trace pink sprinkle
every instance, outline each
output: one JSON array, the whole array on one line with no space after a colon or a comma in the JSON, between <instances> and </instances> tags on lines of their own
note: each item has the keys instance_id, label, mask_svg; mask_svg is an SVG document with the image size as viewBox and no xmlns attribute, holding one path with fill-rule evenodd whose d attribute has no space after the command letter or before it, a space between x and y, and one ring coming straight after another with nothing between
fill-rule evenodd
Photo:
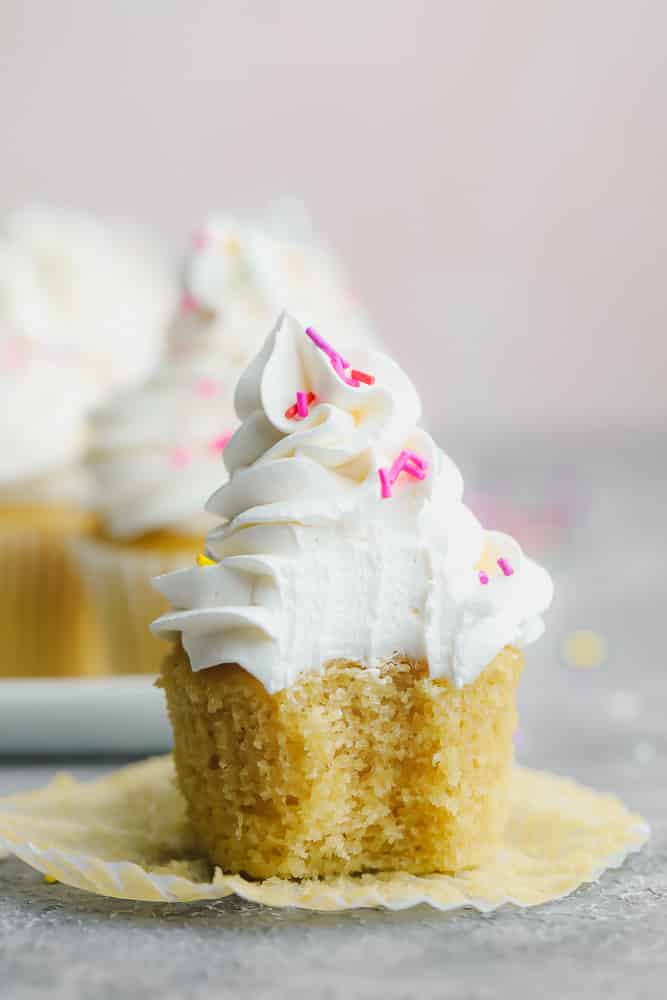
<instances>
[{"instance_id":1,"label":"pink sprinkle","mask_svg":"<svg viewBox=\"0 0 667 1000\"><path fill-rule=\"evenodd\" d=\"M187 314L198 310L199 304L192 294L186 291L183 294L181 298L180 307L182 313Z\"/></svg>"},{"instance_id":2,"label":"pink sprinkle","mask_svg":"<svg viewBox=\"0 0 667 1000\"><path fill-rule=\"evenodd\" d=\"M375 382L375 378L374 376L361 371L360 370L352 369L350 372L350 376L360 382L362 382L368 385L373 385Z\"/></svg>"},{"instance_id":3,"label":"pink sprinkle","mask_svg":"<svg viewBox=\"0 0 667 1000\"><path fill-rule=\"evenodd\" d=\"M407 451L401 451L392 464L389 473L390 479L392 483L395 482L398 476L405 466L407 455Z\"/></svg>"},{"instance_id":4,"label":"pink sprinkle","mask_svg":"<svg viewBox=\"0 0 667 1000\"><path fill-rule=\"evenodd\" d=\"M297 413L300 418L303 418L308 416L307 394L303 392L296 392L296 401Z\"/></svg>"},{"instance_id":5,"label":"pink sprinkle","mask_svg":"<svg viewBox=\"0 0 667 1000\"><path fill-rule=\"evenodd\" d=\"M224 450L232 436L232 432L228 432L215 438L209 443L208 447L211 452L218 453L224 451Z\"/></svg>"},{"instance_id":6,"label":"pink sprinkle","mask_svg":"<svg viewBox=\"0 0 667 1000\"><path fill-rule=\"evenodd\" d=\"M307 335L313 342L318 347L328 355L333 363L338 361L343 369L347 369L349 364L338 352L333 349L329 343L311 327L305 330Z\"/></svg>"},{"instance_id":7,"label":"pink sprinkle","mask_svg":"<svg viewBox=\"0 0 667 1000\"><path fill-rule=\"evenodd\" d=\"M199 396L203 398L212 398L218 395L220 391L220 386L218 382L211 378L203 378L196 384L196 391Z\"/></svg>"},{"instance_id":8,"label":"pink sprinkle","mask_svg":"<svg viewBox=\"0 0 667 1000\"><path fill-rule=\"evenodd\" d=\"M416 452L409 450L405 452L405 453L410 461L412 462L420 468L425 471L428 466L428 462L420 457Z\"/></svg>"},{"instance_id":9,"label":"pink sprinkle","mask_svg":"<svg viewBox=\"0 0 667 1000\"><path fill-rule=\"evenodd\" d=\"M14 337L4 346L0 360L0 365L7 370L16 370L27 363L28 349L26 344L18 337Z\"/></svg>"},{"instance_id":10,"label":"pink sprinkle","mask_svg":"<svg viewBox=\"0 0 667 1000\"><path fill-rule=\"evenodd\" d=\"M188 465L191 460L191 454L189 450L185 448L173 448L170 453L170 462L173 467L179 469Z\"/></svg>"},{"instance_id":11,"label":"pink sprinkle","mask_svg":"<svg viewBox=\"0 0 667 1000\"><path fill-rule=\"evenodd\" d=\"M503 573L507 577L513 575L514 570L510 563L504 558L500 558L497 560L497 564Z\"/></svg>"},{"instance_id":12,"label":"pink sprinkle","mask_svg":"<svg viewBox=\"0 0 667 1000\"><path fill-rule=\"evenodd\" d=\"M479 573L479 580L482 585L486 585L489 581L489 577L488 576L485 572L481 571Z\"/></svg>"},{"instance_id":13,"label":"pink sprinkle","mask_svg":"<svg viewBox=\"0 0 667 1000\"><path fill-rule=\"evenodd\" d=\"M192 241L193 247L197 250L203 250L209 245L210 239L206 229L202 226L193 233Z\"/></svg>"},{"instance_id":14,"label":"pink sprinkle","mask_svg":"<svg viewBox=\"0 0 667 1000\"><path fill-rule=\"evenodd\" d=\"M348 375L344 369L343 362L339 355L331 359L332 366L341 379L348 385L354 387L359 387L360 382Z\"/></svg>"},{"instance_id":15,"label":"pink sprinkle","mask_svg":"<svg viewBox=\"0 0 667 1000\"><path fill-rule=\"evenodd\" d=\"M391 498L392 494L390 478L388 471L384 468L379 468L378 473L381 485L381 498Z\"/></svg>"},{"instance_id":16,"label":"pink sprinkle","mask_svg":"<svg viewBox=\"0 0 667 1000\"><path fill-rule=\"evenodd\" d=\"M297 417L301 419L309 415L309 408L316 400L316 396L312 391L307 393L297 392L297 403L286 409L284 416L288 419L296 419Z\"/></svg>"},{"instance_id":17,"label":"pink sprinkle","mask_svg":"<svg viewBox=\"0 0 667 1000\"><path fill-rule=\"evenodd\" d=\"M426 478L427 470L427 465L426 463L418 465L413 464L411 460L404 466L404 471L406 472L414 478L422 481Z\"/></svg>"},{"instance_id":18,"label":"pink sprinkle","mask_svg":"<svg viewBox=\"0 0 667 1000\"><path fill-rule=\"evenodd\" d=\"M394 483L403 470L415 478L422 480L426 478L426 471L428 463L419 456L414 451L403 450L399 454L392 465L389 474L391 483Z\"/></svg>"}]
</instances>

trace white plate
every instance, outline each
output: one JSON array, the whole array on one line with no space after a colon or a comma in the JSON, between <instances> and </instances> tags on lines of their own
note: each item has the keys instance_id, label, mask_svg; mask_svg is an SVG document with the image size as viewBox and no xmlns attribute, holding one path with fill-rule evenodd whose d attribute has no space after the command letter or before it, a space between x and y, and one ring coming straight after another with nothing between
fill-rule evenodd
<instances>
[{"instance_id":1,"label":"white plate","mask_svg":"<svg viewBox=\"0 0 667 1000\"><path fill-rule=\"evenodd\" d=\"M171 748L171 735L163 692L154 687L155 678L147 674L124 677L40 680L0 680L0 754L66 754L123 753L128 755L165 752Z\"/></svg>"}]
</instances>

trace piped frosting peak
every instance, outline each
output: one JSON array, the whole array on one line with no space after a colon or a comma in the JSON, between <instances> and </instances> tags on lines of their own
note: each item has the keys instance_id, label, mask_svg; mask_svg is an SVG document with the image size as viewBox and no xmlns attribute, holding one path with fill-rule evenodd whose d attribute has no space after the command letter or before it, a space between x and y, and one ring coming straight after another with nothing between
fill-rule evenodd
<instances>
[{"instance_id":1,"label":"piped frosting peak","mask_svg":"<svg viewBox=\"0 0 667 1000\"><path fill-rule=\"evenodd\" d=\"M223 453L230 479L210 499L206 509L221 521L207 537L207 563L157 578L156 585L175 607L154 624L155 631L180 633L194 670L222 663L240 663L273 693L292 683L301 672L320 668L333 658L349 658L374 668L396 653L427 660L432 677L449 677L459 686L473 680L506 644L523 645L542 634L541 614L550 602L553 587L547 573L523 555L515 540L496 532L486 532L463 503L461 473L419 425L420 401L411 381L386 355L360 348L348 359L317 331L284 314L238 382L234 404L241 424Z\"/></svg>"}]
</instances>

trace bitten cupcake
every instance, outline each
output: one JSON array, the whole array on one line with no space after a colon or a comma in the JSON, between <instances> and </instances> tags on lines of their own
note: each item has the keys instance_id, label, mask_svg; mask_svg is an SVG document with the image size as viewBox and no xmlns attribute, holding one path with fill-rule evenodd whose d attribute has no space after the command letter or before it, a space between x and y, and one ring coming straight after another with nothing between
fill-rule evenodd
<instances>
[{"instance_id":1,"label":"bitten cupcake","mask_svg":"<svg viewBox=\"0 0 667 1000\"><path fill-rule=\"evenodd\" d=\"M222 453L236 426L232 392L241 371L264 337L268 319L279 303L318 300L324 315L350 314L356 341L369 338L361 320L356 320L343 288L335 284L328 258L314 246L296 246L254 227L217 220L198 231L186 266L182 306L170 335L167 355L152 376L138 389L120 396L95 414L90 462L95 484L96 508L102 522L96 533L76 546L81 565L102 624L113 672L158 672L165 647L147 628L168 605L150 584L155 575L193 562L214 519L202 513L205 500L223 477Z\"/></svg>"},{"instance_id":2,"label":"bitten cupcake","mask_svg":"<svg viewBox=\"0 0 667 1000\"><path fill-rule=\"evenodd\" d=\"M137 238L110 232L94 221L45 210L28 210L11 215L0 230L0 389L3 417L0 423L0 626L3 642L0 676L38 676L97 673L103 666L95 626L76 565L68 551L69 540L93 527L88 482L81 461L86 446L88 412L115 386L122 385L141 374L155 349L171 291L158 262L139 264ZM117 350L125 334L130 342L134 309L140 314L145 341L134 350ZM135 265L128 274L129 258L136 249Z\"/></svg>"},{"instance_id":3,"label":"bitten cupcake","mask_svg":"<svg viewBox=\"0 0 667 1000\"><path fill-rule=\"evenodd\" d=\"M198 840L213 864L258 878L322 876L369 871L443 872L478 865L499 848L507 816L516 688L523 662L522 647L540 636L553 588L548 574L525 556L512 538L485 530L462 502L461 474L418 424L421 403L401 368L384 355L360 349L344 353L335 340L284 315L240 380L234 397L240 426L223 452L229 480L211 496L206 509L221 522L209 534L202 564L159 578L156 584L174 607L153 628L178 640L161 673L173 727L178 778Z\"/></svg>"}]
</instances>

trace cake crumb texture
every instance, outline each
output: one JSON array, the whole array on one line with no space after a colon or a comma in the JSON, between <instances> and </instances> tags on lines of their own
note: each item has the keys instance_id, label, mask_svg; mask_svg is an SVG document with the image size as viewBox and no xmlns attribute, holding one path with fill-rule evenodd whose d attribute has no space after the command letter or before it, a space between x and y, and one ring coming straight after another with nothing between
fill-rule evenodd
<instances>
[{"instance_id":1,"label":"cake crumb texture","mask_svg":"<svg viewBox=\"0 0 667 1000\"><path fill-rule=\"evenodd\" d=\"M193 673L186 654L179 645L165 661L162 678L174 730L176 772L201 849L225 872L239 872L255 878L328 876L373 871L403 871L418 874L453 871L482 864L499 847L508 815L510 769L513 757L512 735L516 724L515 691L523 663L522 655L512 647L504 649L474 682L458 690L447 680L429 678L426 662L396 657L375 671L349 660L331 660L323 670L302 674L292 686L273 695L238 665L223 665Z\"/></svg>"}]
</instances>

